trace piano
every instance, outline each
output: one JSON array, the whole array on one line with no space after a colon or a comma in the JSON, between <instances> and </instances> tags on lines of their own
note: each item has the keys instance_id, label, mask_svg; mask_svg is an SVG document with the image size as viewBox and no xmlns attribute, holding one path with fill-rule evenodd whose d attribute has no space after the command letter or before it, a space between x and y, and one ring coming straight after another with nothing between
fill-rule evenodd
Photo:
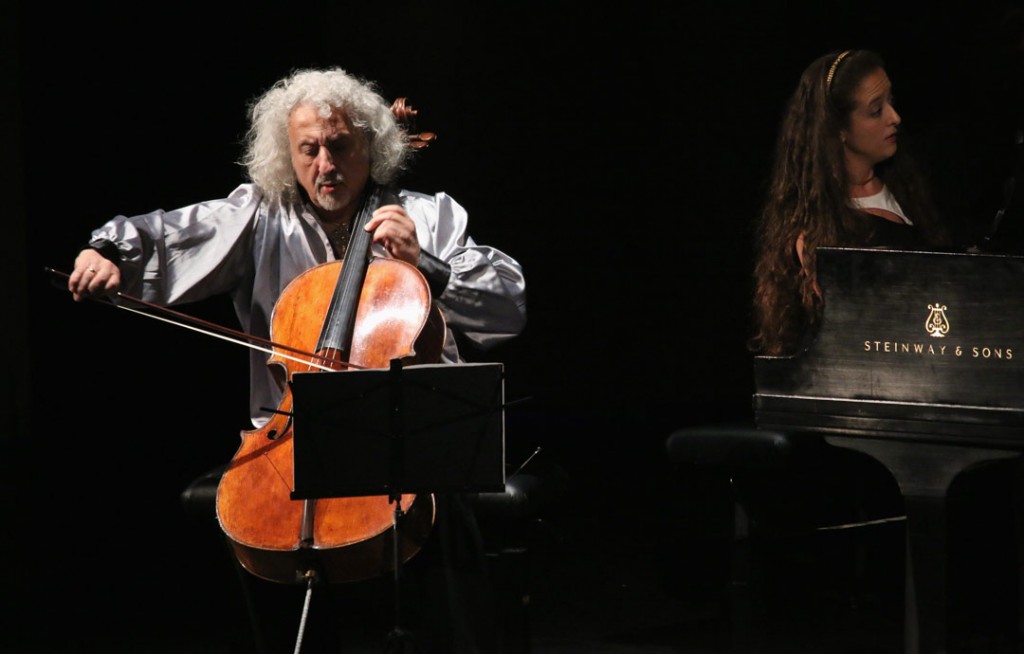
<instances>
[{"instance_id":1,"label":"piano","mask_svg":"<svg viewBox=\"0 0 1024 654\"><path fill-rule=\"evenodd\" d=\"M931 654L949 651L947 577L947 495L954 477L972 466L1022 456L1024 441L1024 256L844 248L819 248L817 277L825 300L823 320L811 343L795 356L755 356L754 415L759 428L819 432L831 444L864 452L881 462L895 478L905 501L907 534L904 643L906 654Z\"/></svg>"}]
</instances>

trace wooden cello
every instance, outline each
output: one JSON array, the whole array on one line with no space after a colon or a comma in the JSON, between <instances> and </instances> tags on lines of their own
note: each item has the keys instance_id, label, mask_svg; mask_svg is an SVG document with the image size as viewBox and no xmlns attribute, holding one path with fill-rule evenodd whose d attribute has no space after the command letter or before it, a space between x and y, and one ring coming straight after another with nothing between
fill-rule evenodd
<instances>
[{"instance_id":1,"label":"wooden cello","mask_svg":"<svg viewBox=\"0 0 1024 654\"><path fill-rule=\"evenodd\" d=\"M371 496L292 500L293 472L292 398L288 384L276 412L262 428L241 432L242 442L218 484L217 518L242 567L258 577L281 583L303 583L313 575L322 582L340 583L380 576L394 569L395 508L388 496ZM318 265L295 278L282 293L275 306L271 323L271 341L318 355L303 364L292 353L279 357L276 349L267 362L290 380L293 373L330 369L324 374L344 374L347 368L387 368L395 358L407 364L439 362L446 328L422 274L413 266L400 260L369 258L371 235L362 229L387 192L370 181L355 222L345 260ZM417 553L432 529L435 513L433 496L401 495L400 506L404 511L397 550L403 563ZM415 114L400 98L391 108L405 125ZM435 135L428 133L409 136L412 147L424 147ZM344 437L344 425L339 425L339 437Z\"/></svg>"}]
</instances>

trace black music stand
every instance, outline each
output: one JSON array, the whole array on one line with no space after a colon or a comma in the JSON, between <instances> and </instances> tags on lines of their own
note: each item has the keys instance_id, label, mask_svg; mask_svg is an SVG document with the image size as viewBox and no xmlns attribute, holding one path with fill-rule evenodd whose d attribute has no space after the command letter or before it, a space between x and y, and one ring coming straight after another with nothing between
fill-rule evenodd
<instances>
[{"instance_id":1,"label":"black music stand","mask_svg":"<svg viewBox=\"0 0 1024 654\"><path fill-rule=\"evenodd\" d=\"M404 493L505 491L504 395L503 365L499 363L425 364L404 367L398 359L387 369L352 370L339 373L296 373L292 375L294 483L293 499L388 495L395 507L393 554L395 593L395 627L388 640L403 647L408 636L401 624L399 527L403 513L400 500Z\"/></svg>"}]
</instances>

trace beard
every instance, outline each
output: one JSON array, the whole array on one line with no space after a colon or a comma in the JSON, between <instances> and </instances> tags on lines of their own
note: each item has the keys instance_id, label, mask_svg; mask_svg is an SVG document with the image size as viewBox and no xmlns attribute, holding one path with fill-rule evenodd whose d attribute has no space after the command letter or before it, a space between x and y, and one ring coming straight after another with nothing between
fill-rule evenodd
<instances>
[{"instance_id":1,"label":"beard","mask_svg":"<svg viewBox=\"0 0 1024 654\"><path fill-rule=\"evenodd\" d=\"M316 203L323 209L329 211L336 211L342 209L346 203L335 194L322 192L318 190L316 197Z\"/></svg>"},{"instance_id":2,"label":"beard","mask_svg":"<svg viewBox=\"0 0 1024 654\"><path fill-rule=\"evenodd\" d=\"M316 204L326 211L336 211L345 207L348 203L348 194L347 189L344 184L344 178L338 174L327 176L318 176L315 181L316 195ZM334 186L334 192L330 193L323 191L323 185L329 183Z\"/></svg>"}]
</instances>

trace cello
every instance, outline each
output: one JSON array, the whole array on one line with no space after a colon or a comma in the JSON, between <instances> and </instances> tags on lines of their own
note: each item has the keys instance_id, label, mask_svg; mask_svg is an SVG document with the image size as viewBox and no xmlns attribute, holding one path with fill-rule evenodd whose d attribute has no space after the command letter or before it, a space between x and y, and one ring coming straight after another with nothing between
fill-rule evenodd
<instances>
[{"instance_id":1,"label":"cello","mask_svg":"<svg viewBox=\"0 0 1024 654\"><path fill-rule=\"evenodd\" d=\"M402 494L396 511L389 496L373 496L291 499L294 483L292 399L288 382L294 373L314 371L343 374L350 368L387 368L394 359L406 364L439 362L445 335L445 320L434 303L426 280L416 267L398 259L370 258L371 234L362 229L389 191L370 180L367 184L344 260L325 263L305 271L288 284L275 305L271 323L271 342L286 344L289 350L316 353L307 360L274 350L266 363L284 378L283 397L267 423L260 428L241 432L241 443L218 484L216 500L217 519L238 561L250 573L271 581L289 584L302 583L313 577L325 583L351 582L386 574L418 552L432 529L436 509L432 495ZM400 97L391 107L402 125L409 127L416 113ZM423 148L436 137L433 133L409 134L410 147ZM339 437L344 438L344 425L339 425Z\"/></svg>"}]
</instances>

